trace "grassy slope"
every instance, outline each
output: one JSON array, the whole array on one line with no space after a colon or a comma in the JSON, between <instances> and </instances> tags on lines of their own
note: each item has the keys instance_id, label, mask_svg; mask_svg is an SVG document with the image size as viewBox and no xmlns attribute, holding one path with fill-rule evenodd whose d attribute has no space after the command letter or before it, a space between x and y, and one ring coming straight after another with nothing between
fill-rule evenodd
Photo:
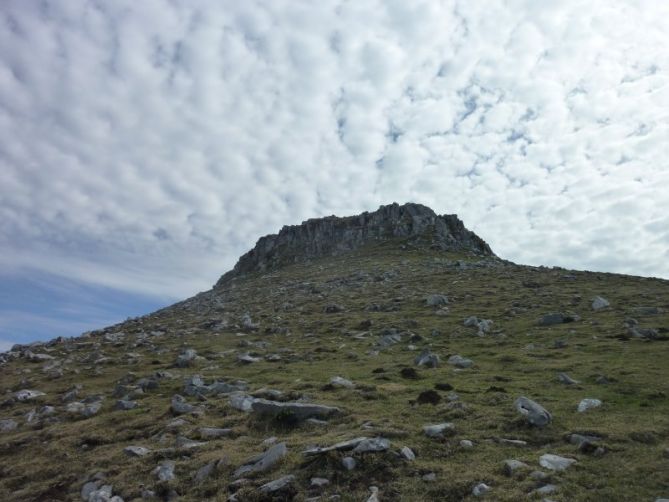
<instances>
[{"instance_id":1,"label":"grassy slope","mask_svg":"<svg viewBox=\"0 0 669 502\"><path fill-rule=\"evenodd\" d=\"M479 258L417 250L405 251L389 244L241 280L217 294L224 302L214 303L212 292L201 295L199 313L183 304L119 326L128 336L125 344L101 344L96 348L115 362L96 367L80 360L101 340L97 336L57 347L51 353L72 358L63 377L49 380L40 369L42 365L15 360L0 369L0 380L5 391L29 387L48 393L38 402L62 408L60 397L73 383L83 383L83 396L99 393L107 396L102 412L89 419L66 420L34 429L24 424L17 431L0 435L0 500L79 500L79 488L90 475L101 470L125 501L141 495L141 485L164 491L171 486L187 500L226 500L232 471L248 456L263 451L262 440L273 435L287 442L291 454L277 469L254 478L255 486L288 473L297 474L298 499L307 496L310 476L330 478L326 493L338 493L346 500L365 500L370 485L379 485L381 500L459 500L470 497L472 487L482 481L493 487L492 500L520 500L536 486L527 476L508 478L501 473L501 462L511 457L537 468L539 455L549 452L577 458L579 463L551 479L561 488L552 500L650 500L669 493L669 461L662 452L669 444L669 342L619 339L625 332L623 321L637 307L662 306L664 314L637 318L643 327L669 328L669 282L626 276L507 265L460 270L445 260L475 261ZM183 378L196 373L210 379L247 379L252 390L267 387L310 397L316 402L341 406L347 413L324 428L305 426L292 429L261 421L231 408L224 397L207 400L207 413L181 432L193 439L198 426L233 427L235 437L213 440L199 450L174 454L177 480L163 487L150 472L165 454L129 459L121 450L130 443L161 449L158 439L171 419L169 399L182 390ZM358 469L346 473L339 468L341 453L306 462L299 451L312 444L325 445L362 435L389 437L394 451L407 444L418 454L415 462L402 462L392 452L362 456ZM415 354L405 341L375 355L369 354L380 330L393 326L422 336L416 348L429 347L443 359L438 369L419 369L419 380L402 379L400 369L413 366ZM114 383L131 371L141 378L163 368L177 376L140 398L141 408L130 411L112 411ZM529 429L519 421L512 402L521 394L533 398L551 411L555 421L544 430ZM580 431L601 434L609 453L599 458L582 454L564 440L564 434ZM282 352L283 360L240 366L235 353L254 349L239 347L240 340L269 341L272 345L258 354ZM413 405L418 394L438 383L451 383L464 406L449 406L445 391L438 405ZM197 327L206 319L227 319L234 325L246 311L260 324L260 330L240 337L237 326L211 331ZM537 327L536 318L550 311L572 311L582 316L579 322L550 327ZM458 434L443 441L423 437L422 425L452 420ZM198 486L189 479L193 472L209 461L224 458L224 465L215 476ZM207 358L192 369L170 367L183 347L191 347ZM494 320L494 334L479 338L462 320L471 315ZM446 293L451 301L449 315L440 317L423 299L431 293ZM130 347L134 332L166 330L153 347ZM36 403L20 403L0 409L0 418L14 418L22 424L22 416ZM474 368L457 371L444 362L453 353L474 359ZM575 406L585 396L602 399L603 407L580 415ZM353 380L358 388L330 390L324 385L336 374ZM597 313L590 310L590 299L597 294L606 297L613 306ZM528 447L503 446L493 441L499 437L525 439ZM397 305L397 312L369 312L364 308L372 303ZM357 339L359 322L369 319L373 322L368 338ZM562 370L582 383L569 388L556 380ZM346 307L343 313L323 314L323 307L332 302ZM264 334L268 327L288 327L291 334ZM472 439L476 447L467 451L458 446L461 439ZM126 352L141 353L140 362L127 364ZM420 475L435 471L438 480L426 484ZM605 386L594 383L600 373L613 381ZM556 340L566 341L566 348L552 348ZM361 427L369 421L377 428L369 430Z\"/></svg>"}]
</instances>

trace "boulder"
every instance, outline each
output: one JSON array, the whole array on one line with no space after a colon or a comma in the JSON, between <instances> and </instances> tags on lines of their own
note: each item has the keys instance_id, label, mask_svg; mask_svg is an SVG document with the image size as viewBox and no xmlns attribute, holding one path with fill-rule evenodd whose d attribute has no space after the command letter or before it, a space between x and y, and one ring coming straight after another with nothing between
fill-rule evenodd
<instances>
[{"instance_id":1,"label":"boulder","mask_svg":"<svg viewBox=\"0 0 669 502\"><path fill-rule=\"evenodd\" d=\"M400 456L404 459L408 461L412 461L416 458L415 454L409 447L405 446L401 448L400 452Z\"/></svg>"},{"instance_id":2,"label":"boulder","mask_svg":"<svg viewBox=\"0 0 669 502\"><path fill-rule=\"evenodd\" d=\"M430 368L434 368L438 367L440 360L439 356L429 351L429 349L425 349L416 357L414 361L417 366L424 366Z\"/></svg>"},{"instance_id":3,"label":"boulder","mask_svg":"<svg viewBox=\"0 0 669 502\"><path fill-rule=\"evenodd\" d=\"M175 462L171 461L165 461L155 468L153 472L156 476L159 481L169 481L175 478L174 470L175 468Z\"/></svg>"},{"instance_id":4,"label":"boulder","mask_svg":"<svg viewBox=\"0 0 669 502\"><path fill-rule=\"evenodd\" d=\"M342 466L343 466L345 470L350 471L356 468L357 462L353 457L348 456L343 458L342 459Z\"/></svg>"},{"instance_id":5,"label":"boulder","mask_svg":"<svg viewBox=\"0 0 669 502\"><path fill-rule=\"evenodd\" d=\"M454 355L448 358L448 364L455 366L459 368L468 368L473 365L473 361L469 359L463 357L459 355Z\"/></svg>"},{"instance_id":6,"label":"boulder","mask_svg":"<svg viewBox=\"0 0 669 502\"><path fill-rule=\"evenodd\" d=\"M442 438L447 435L451 435L455 434L455 426L451 423L440 423L442 424L427 425L423 427L423 431L426 436L433 438Z\"/></svg>"},{"instance_id":7,"label":"boulder","mask_svg":"<svg viewBox=\"0 0 669 502\"><path fill-rule=\"evenodd\" d=\"M426 305L432 307L437 307L449 304L449 300L447 296L442 294L430 294L426 299Z\"/></svg>"},{"instance_id":8,"label":"boulder","mask_svg":"<svg viewBox=\"0 0 669 502\"><path fill-rule=\"evenodd\" d=\"M298 422L311 418L326 418L343 413L336 407L308 403L290 402L279 402L262 399L254 399L251 405L252 411L260 416L281 417L289 418Z\"/></svg>"},{"instance_id":9,"label":"boulder","mask_svg":"<svg viewBox=\"0 0 669 502\"><path fill-rule=\"evenodd\" d=\"M128 446L123 449L124 453L129 456L139 457L146 456L150 451L149 449L141 446Z\"/></svg>"},{"instance_id":10,"label":"boulder","mask_svg":"<svg viewBox=\"0 0 669 502\"><path fill-rule=\"evenodd\" d=\"M285 443L281 442L271 447L262 454L252 457L248 460L234 472L233 477L240 478L241 476L257 472L264 472L269 470L273 467L286 456L288 451Z\"/></svg>"},{"instance_id":11,"label":"boulder","mask_svg":"<svg viewBox=\"0 0 669 502\"><path fill-rule=\"evenodd\" d=\"M295 475L287 475L267 483L263 485L259 488L260 493L265 494L270 494L275 496L282 492L290 491L292 485L295 480ZM287 493L285 497L290 497ZM285 500L289 500L289 498L284 498Z\"/></svg>"},{"instance_id":12,"label":"boulder","mask_svg":"<svg viewBox=\"0 0 669 502\"><path fill-rule=\"evenodd\" d=\"M509 459L504 461L502 469L504 474L507 476L513 476L513 474L520 470L529 468L528 464L525 463L518 460L513 459Z\"/></svg>"},{"instance_id":13,"label":"boulder","mask_svg":"<svg viewBox=\"0 0 669 502\"><path fill-rule=\"evenodd\" d=\"M36 390L23 389L18 391L14 395L15 399L19 401L26 401L30 400L46 395L44 392Z\"/></svg>"},{"instance_id":14,"label":"boulder","mask_svg":"<svg viewBox=\"0 0 669 502\"><path fill-rule=\"evenodd\" d=\"M1 420L0 421L0 432L4 433L13 431L13 430L17 429L18 425L19 424L15 421L11 419L3 419Z\"/></svg>"},{"instance_id":15,"label":"boulder","mask_svg":"<svg viewBox=\"0 0 669 502\"><path fill-rule=\"evenodd\" d=\"M335 387L341 387L351 389L355 387L355 384L351 381L339 376L335 376L330 379L330 385L331 385Z\"/></svg>"},{"instance_id":16,"label":"boulder","mask_svg":"<svg viewBox=\"0 0 669 502\"><path fill-rule=\"evenodd\" d=\"M552 454L545 454L540 457L539 462L541 466L547 469L558 471L563 471L576 462L576 460L574 459L567 458Z\"/></svg>"},{"instance_id":17,"label":"boulder","mask_svg":"<svg viewBox=\"0 0 669 502\"><path fill-rule=\"evenodd\" d=\"M579 383L579 381L572 379L570 376L563 372L562 372L558 374L558 380L562 383L568 385L574 385Z\"/></svg>"},{"instance_id":18,"label":"boulder","mask_svg":"<svg viewBox=\"0 0 669 502\"><path fill-rule=\"evenodd\" d=\"M599 407L602 405L602 401L598 399L592 398L586 398L581 400L577 407L577 411L581 413L591 409Z\"/></svg>"},{"instance_id":19,"label":"boulder","mask_svg":"<svg viewBox=\"0 0 669 502\"><path fill-rule=\"evenodd\" d=\"M604 298L600 296L595 296L592 300L591 306L593 310L598 311L610 306L610 305L609 301Z\"/></svg>"},{"instance_id":20,"label":"boulder","mask_svg":"<svg viewBox=\"0 0 669 502\"><path fill-rule=\"evenodd\" d=\"M525 397L520 396L514 403L517 411L525 417L528 424L538 427L543 427L551 423L552 417L550 413L547 410L537 403Z\"/></svg>"}]
</instances>

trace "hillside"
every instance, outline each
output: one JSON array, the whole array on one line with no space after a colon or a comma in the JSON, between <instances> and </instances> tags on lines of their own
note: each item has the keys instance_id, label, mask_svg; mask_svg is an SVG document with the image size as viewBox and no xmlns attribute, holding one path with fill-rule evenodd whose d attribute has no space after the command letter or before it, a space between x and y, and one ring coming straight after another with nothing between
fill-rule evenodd
<instances>
[{"instance_id":1,"label":"hillside","mask_svg":"<svg viewBox=\"0 0 669 502\"><path fill-rule=\"evenodd\" d=\"M211 290L157 312L77 337L15 348L0 357L0 500L184 500L454 501L459 500L654 500L669 494L669 280L516 265L498 257L454 216L439 216L421 205L388 206L356 217L314 219L263 239Z\"/></svg>"}]
</instances>

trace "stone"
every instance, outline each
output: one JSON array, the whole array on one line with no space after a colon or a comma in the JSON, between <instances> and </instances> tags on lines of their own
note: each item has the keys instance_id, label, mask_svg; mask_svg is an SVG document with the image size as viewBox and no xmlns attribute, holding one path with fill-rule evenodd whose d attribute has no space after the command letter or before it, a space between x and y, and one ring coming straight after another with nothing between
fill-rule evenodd
<instances>
[{"instance_id":1,"label":"stone","mask_svg":"<svg viewBox=\"0 0 669 502\"><path fill-rule=\"evenodd\" d=\"M277 492L281 492L285 490L291 486L295 479L295 475L287 475L267 483L263 485L259 488L259 491L264 494L276 494Z\"/></svg>"},{"instance_id":2,"label":"stone","mask_svg":"<svg viewBox=\"0 0 669 502\"><path fill-rule=\"evenodd\" d=\"M610 306L610 305L609 301L604 298L600 296L597 296L592 299L591 308L596 311L601 310L605 308Z\"/></svg>"},{"instance_id":3,"label":"stone","mask_svg":"<svg viewBox=\"0 0 669 502\"><path fill-rule=\"evenodd\" d=\"M455 434L455 426L451 423L440 423L442 424L427 425L423 427L423 431L426 436L433 438L442 438L447 435L451 435Z\"/></svg>"},{"instance_id":4,"label":"stone","mask_svg":"<svg viewBox=\"0 0 669 502\"><path fill-rule=\"evenodd\" d=\"M559 471L563 471L576 462L576 460L574 459L567 458L552 454L545 454L540 457L539 464L543 467L550 470Z\"/></svg>"},{"instance_id":5,"label":"stone","mask_svg":"<svg viewBox=\"0 0 669 502\"><path fill-rule=\"evenodd\" d=\"M400 452L400 456L404 459L408 461L412 461L416 458L415 454L409 447L405 446L401 448Z\"/></svg>"},{"instance_id":6,"label":"stone","mask_svg":"<svg viewBox=\"0 0 669 502\"><path fill-rule=\"evenodd\" d=\"M598 399L592 398L586 398L581 400L576 410L580 413L587 411L587 410L599 407L602 405L602 401Z\"/></svg>"},{"instance_id":7,"label":"stone","mask_svg":"<svg viewBox=\"0 0 669 502\"><path fill-rule=\"evenodd\" d=\"M464 358L459 355L454 355L448 358L448 364L455 366L459 368L468 368L473 365L473 361L469 359Z\"/></svg>"},{"instance_id":8,"label":"stone","mask_svg":"<svg viewBox=\"0 0 669 502\"><path fill-rule=\"evenodd\" d=\"M287 455L288 451L286 444L282 442L271 447L262 454L252 457L248 460L234 472L233 477L238 478L244 475L257 472L264 472L269 470L279 462Z\"/></svg>"},{"instance_id":9,"label":"stone","mask_svg":"<svg viewBox=\"0 0 669 502\"><path fill-rule=\"evenodd\" d=\"M525 397L521 396L514 403L517 411L525 417L528 424L538 427L544 427L551 423L552 419L552 415L547 410L537 403Z\"/></svg>"},{"instance_id":10,"label":"stone","mask_svg":"<svg viewBox=\"0 0 669 502\"><path fill-rule=\"evenodd\" d=\"M472 493L474 496L479 497L483 496L491 490L489 486L484 483L479 483L473 488Z\"/></svg>"},{"instance_id":11,"label":"stone","mask_svg":"<svg viewBox=\"0 0 669 502\"><path fill-rule=\"evenodd\" d=\"M202 427L198 429L199 436L203 439L215 439L228 436L232 433L232 429L228 428Z\"/></svg>"},{"instance_id":12,"label":"stone","mask_svg":"<svg viewBox=\"0 0 669 502\"><path fill-rule=\"evenodd\" d=\"M423 475L421 479L426 482L432 482L436 481L436 475L434 472L430 472Z\"/></svg>"},{"instance_id":13,"label":"stone","mask_svg":"<svg viewBox=\"0 0 669 502\"><path fill-rule=\"evenodd\" d=\"M387 334L382 336L377 342L377 346L381 348L386 348L398 343L402 341L402 335L398 333L394 333L392 334Z\"/></svg>"},{"instance_id":14,"label":"stone","mask_svg":"<svg viewBox=\"0 0 669 502\"><path fill-rule=\"evenodd\" d=\"M474 446L473 442L470 440L464 439L459 442L460 447L464 449L472 449Z\"/></svg>"},{"instance_id":15,"label":"stone","mask_svg":"<svg viewBox=\"0 0 669 502\"><path fill-rule=\"evenodd\" d=\"M547 484L535 490L535 493L541 495L546 495L554 493L558 491L558 487L556 485L552 484Z\"/></svg>"},{"instance_id":16,"label":"stone","mask_svg":"<svg viewBox=\"0 0 669 502\"><path fill-rule=\"evenodd\" d=\"M263 359L262 358L250 355L249 353L242 353L244 354L239 354L237 357L237 361L243 364L249 364L261 361Z\"/></svg>"},{"instance_id":17,"label":"stone","mask_svg":"<svg viewBox=\"0 0 669 502\"><path fill-rule=\"evenodd\" d=\"M150 451L149 449L141 446L128 446L123 449L124 453L129 456L139 457L146 456Z\"/></svg>"},{"instance_id":18,"label":"stone","mask_svg":"<svg viewBox=\"0 0 669 502\"><path fill-rule=\"evenodd\" d=\"M481 319L475 316L471 316L466 318L464 322L464 327L473 327L477 328L477 332L478 336L483 336L488 333L492 329L493 321L488 319Z\"/></svg>"},{"instance_id":19,"label":"stone","mask_svg":"<svg viewBox=\"0 0 669 502\"><path fill-rule=\"evenodd\" d=\"M253 331L258 329L258 324L253 322L252 318L251 317L248 313L246 313L242 316L240 324L242 328L249 331Z\"/></svg>"},{"instance_id":20,"label":"stone","mask_svg":"<svg viewBox=\"0 0 669 502\"><path fill-rule=\"evenodd\" d=\"M573 314L555 313L544 314L546 315L539 319L538 324L541 326L549 326L573 322L580 320L579 316Z\"/></svg>"},{"instance_id":21,"label":"stone","mask_svg":"<svg viewBox=\"0 0 669 502\"><path fill-rule=\"evenodd\" d=\"M310 479L310 486L313 488L322 488L328 485L329 485L330 481L328 479L324 478L315 477Z\"/></svg>"},{"instance_id":22,"label":"stone","mask_svg":"<svg viewBox=\"0 0 669 502\"><path fill-rule=\"evenodd\" d=\"M518 460L513 459L509 459L504 461L502 469L504 474L509 477L513 476L516 472L520 470L530 468L527 464Z\"/></svg>"},{"instance_id":23,"label":"stone","mask_svg":"<svg viewBox=\"0 0 669 502\"><path fill-rule=\"evenodd\" d=\"M215 471L216 467L216 462L209 462L203 466L198 469L193 477L194 481L198 483L201 483L209 477Z\"/></svg>"},{"instance_id":24,"label":"stone","mask_svg":"<svg viewBox=\"0 0 669 502\"><path fill-rule=\"evenodd\" d=\"M575 385L579 383L579 381L572 379L570 376L563 372L562 372L558 374L558 380L562 383L568 385Z\"/></svg>"},{"instance_id":25,"label":"stone","mask_svg":"<svg viewBox=\"0 0 669 502\"><path fill-rule=\"evenodd\" d=\"M23 389L18 391L14 395L15 399L19 401L26 401L30 400L46 395L44 392L36 390Z\"/></svg>"},{"instance_id":26,"label":"stone","mask_svg":"<svg viewBox=\"0 0 669 502\"><path fill-rule=\"evenodd\" d=\"M88 496L88 502L110 502L113 493L111 485L104 485L99 488L90 492Z\"/></svg>"},{"instance_id":27,"label":"stone","mask_svg":"<svg viewBox=\"0 0 669 502\"><path fill-rule=\"evenodd\" d=\"M356 468L357 463L355 459L352 457L348 456L343 458L342 459L342 466L343 466L345 470L350 471Z\"/></svg>"},{"instance_id":28,"label":"stone","mask_svg":"<svg viewBox=\"0 0 669 502\"><path fill-rule=\"evenodd\" d=\"M449 300L447 296L442 294L430 294L426 299L426 305L432 307L437 307L449 304Z\"/></svg>"},{"instance_id":29,"label":"stone","mask_svg":"<svg viewBox=\"0 0 669 502\"><path fill-rule=\"evenodd\" d=\"M117 410L121 410L126 411L134 409L138 407L139 405L136 401L118 400L115 405L114 409Z\"/></svg>"},{"instance_id":30,"label":"stone","mask_svg":"<svg viewBox=\"0 0 669 502\"><path fill-rule=\"evenodd\" d=\"M292 402L278 402L262 399L255 399L251 404L252 411L261 416L267 416L274 417L281 416L298 422L310 418L326 418L343 413L339 408L328 406L315 404Z\"/></svg>"},{"instance_id":31,"label":"stone","mask_svg":"<svg viewBox=\"0 0 669 502\"><path fill-rule=\"evenodd\" d=\"M330 379L330 385L337 387L341 387L351 389L355 387L355 384L351 381L339 376L335 376Z\"/></svg>"},{"instance_id":32,"label":"stone","mask_svg":"<svg viewBox=\"0 0 669 502\"><path fill-rule=\"evenodd\" d=\"M430 368L437 368L439 364L440 360L438 355L432 353L429 349L425 349L415 358L414 363L418 366L424 366Z\"/></svg>"},{"instance_id":33,"label":"stone","mask_svg":"<svg viewBox=\"0 0 669 502\"><path fill-rule=\"evenodd\" d=\"M302 453L306 456L318 455L332 451L348 451L352 450L355 453L377 452L386 450L390 447L390 443L387 439L381 438L375 438L371 439L366 437L359 437L354 439L343 441L327 447L315 447L309 448Z\"/></svg>"},{"instance_id":34,"label":"stone","mask_svg":"<svg viewBox=\"0 0 669 502\"><path fill-rule=\"evenodd\" d=\"M229 403L231 407L240 411L249 412L253 410L252 405L257 399L244 393L233 393L229 399Z\"/></svg>"},{"instance_id":35,"label":"stone","mask_svg":"<svg viewBox=\"0 0 669 502\"><path fill-rule=\"evenodd\" d=\"M171 461L165 461L155 468L153 472L156 476L159 481L168 481L174 479L175 477L174 471L175 467L175 462Z\"/></svg>"},{"instance_id":36,"label":"stone","mask_svg":"<svg viewBox=\"0 0 669 502\"><path fill-rule=\"evenodd\" d=\"M184 397L177 394L172 397L171 404L171 411L176 415L196 413L202 411L202 409L196 406L187 403Z\"/></svg>"},{"instance_id":37,"label":"stone","mask_svg":"<svg viewBox=\"0 0 669 502\"><path fill-rule=\"evenodd\" d=\"M192 366L192 365L196 359L197 355L196 351L193 349L185 349L182 353L178 355L175 363L177 367L184 368Z\"/></svg>"},{"instance_id":38,"label":"stone","mask_svg":"<svg viewBox=\"0 0 669 502\"><path fill-rule=\"evenodd\" d=\"M0 420L0 432L4 433L9 432L10 432L17 429L18 427L18 423L12 419L4 419Z\"/></svg>"},{"instance_id":39,"label":"stone","mask_svg":"<svg viewBox=\"0 0 669 502\"><path fill-rule=\"evenodd\" d=\"M192 440L184 436L178 435L175 440L175 448L186 450L200 447L205 445L207 443Z\"/></svg>"},{"instance_id":40,"label":"stone","mask_svg":"<svg viewBox=\"0 0 669 502\"><path fill-rule=\"evenodd\" d=\"M366 502L379 502L378 496L379 488L375 486L371 486L370 488L371 494L369 498L368 498Z\"/></svg>"},{"instance_id":41,"label":"stone","mask_svg":"<svg viewBox=\"0 0 669 502\"><path fill-rule=\"evenodd\" d=\"M90 494L97 490L102 482L100 481L89 481L84 484L81 489L80 494L82 501L88 501Z\"/></svg>"}]
</instances>

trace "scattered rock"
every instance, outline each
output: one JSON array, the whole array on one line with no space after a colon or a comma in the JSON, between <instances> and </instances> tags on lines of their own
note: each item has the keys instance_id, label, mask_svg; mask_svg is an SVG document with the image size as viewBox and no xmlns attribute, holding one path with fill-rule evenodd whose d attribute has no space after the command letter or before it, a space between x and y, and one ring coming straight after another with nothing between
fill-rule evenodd
<instances>
[{"instance_id":1,"label":"scattered rock","mask_svg":"<svg viewBox=\"0 0 669 502\"><path fill-rule=\"evenodd\" d=\"M262 416L266 416L275 417L280 416L288 420L299 422L309 418L326 418L343 413L340 408L315 404L292 402L278 402L262 399L254 399L251 405L252 411Z\"/></svg>"},{"instance_id":2,"label":"scattered rock","mask_svg":"<svg viewBox=\"0 0 669 502\"><path fill-rule=\"evenodd\" d=\"M604 298L600 296L595 296L592 300L591 306L593 310L598 311L610 306L610 305L609 301Z\"/></svg>"},{"instance_id":3,"label":"scattered rock","mask_svg":"<svg viewBox=\"0 0 669 502\"><path fill-rule=\"evenodd\" d=\"M261 454L250 458L240 467L234 472L233 477L238 478L244 475L256 472L264 472L269 470L287 455L288 451L285 443L281 442L271 447L268 450Z\"/></svg>"},{"instance_id":4,"label":"scattered rock","mask_svg":"<svg viewBox=\"0 0 669 502\"><path fill-rule=\"evenodd\" d=\"M447 296L442 294L430 294L426 299L426 305L432 307L437 307L449 304L449 300Z\"/></svg>"},{"instance_id":5,"label":"scattered rock","mask_svg":"<svg viewBox=\"0 0 669 502\"><path fill-rule=\"evenodd\" d=\"M477 332L478 336L483 336L489 332L492 329L493 321L488 319L481 319L475 316L471 316L466 318L464 322L464 327L473 327L477 328Z\"/></svg>"},{"instance_id":6,"label":"scattered rock","mask_svg":"<svg viewBox=\"0 0 669 502\"><path fill-rule=\"evenodd\" d=\"M278 493L289 492L295 479L295 475L287 475L267 483L263 485L259 488L260 493L267 494L277 495ZM284 498L284 500L290 500L291 496L290 498ZM288 494L285 495L288 497Z\"/></svg>"},{"instance_id":7,"label":"scattered rock","mask_svg":"<svg viewBox=\"0 0 669 502\"><path fill-rule=\"evenodd\" d=\"M171 410L173 413L178 415L183 414L192 414L201 413L203 410L199 407L187 403L184 397L177 394L172 397L171 404Z\"/></svg>"},{"instance_id":8,"label":"scattered rock","mask_svg":"<svg viewBox=\"0 0 669 502\"><path fill-rule=\"evenodd\" d=\"M205 439L215 439L228 436L232 433L232 429L228 428L200 427L198 431L200 438Z\"/></svg>"},{"instance_id":9,"label":"scattered rock","mask_svg":"<svg viewBox=\"0 0 669 502\"><path fill-rule=\"evenodd\" d=\"M598 399L590 398L586 398L581 400L577 407L577 411L582 413L590 409L596 408L602 406L602 401Z\"/></svg>"},{"instance_id":10,"label":"scattered rock","mask_svg":"<svg viewBox=\"0 0 669 502\"><path fill-rule=\"evenodd\" d=\"M455 434L455 426L451 423L440 423L442 424L427 425L423 427L423 431L428 437L435 438L442 438L447 435L451 435Z\"/></svg>"},{"instance_id":11,"label":"scattered rock","mask_svg":"<svg viewBox=\"0 0 669 502\"><path fill-rule=\"evenodd\" d=\"M570 376L563 372L562 372L558 374L558 380L562 383L568 385L575 385L579 383L579 381L572 379Z\"/></svg>"},{"instance_id":12,"label":"scattered rock","mask_svg":"<svg viewBox=\"0 0 669 502\"><path fill-rule=\"evenodd\" d=\"M472 449L474 446L473 442L470 440L464 439L459 442L460 447L464 449Z\"/></svg>"},{"instance_id":13,"label":"scattered rock","mask_svg":"<svg viewBox=\"0 0 669 502\"><path fill-rule=\"evenodd\" d=\"M537 323L541 326L549 326L573 322L580 320L579 316L574 314L554 313L550 313L543 316Z\"/></svg>"},{"instance_id":14,"label":"scattered rock","mask_svg":"<svg viewBox=\"0 0 669 502\"><path fill-rule=\"evenodd\" d=\"M243 364L249 364L261 361L262 359L261 357L257 357L252 355L248 353L242 353L244 354L239 354L237 357L237 361Z\"/></svg>"},{"instance_id":15,"label":"scattered rock","mask_svg":"<svg viewBox=\"0 0 669 502\"><path fill-rule=\"evenodd\" d=\"M174 479L175 477L174 471L175 467L175 462L171 461L165 461L155 468L153 472L160 481L168 481Z\"/></svg>"},{"instance_id":16,"label":"scattered rock","mask_svg":"<svg viewBox=\"0 0 669 502\"><path fill-rule=\"evenodd\" d=\"M356 468L357 463L355 459L353 457L347 456L342 459L342 466L343 466L345 470L350 471Z\"/></svg>"},{"instance_id":17,"label":"scattered rock","mask_svg":"<svg viewBox=\"0 0 669 502\"><path fill-rule=\"evenodd\" d=\"M576 460L574 459L567 458L552 454L545 454L540 457L539 462L541 466L547 469L558 471L563 471L576 462Z\"/></svg>"},{"instance_id":18,"label":"scattered rock","mask_svg":"<svg viewBox=\"0 0 669 502\"><path fill-rule=\"evenodd\" d=\"M18 391L13 395L16 400L21 402L30 400L46 395L43 391L24 389Z\"/></svg>"},{"instance_id":19,"label":"scattered rock","mask_svg":"<svg viewBox=\"0 0 669 502\"><path fill-rule=\"evenodd\" d=\"M409 447L405 446L400 450L400 456L404 459L408 461L414 461L416 457L414 453Z\"/></svg>"},{"instance_id":20,"label":"scattered rock","mask_svg":"<svg viewBox=\"0 0 669 502\"><path fill-rule=\"evenodd\" d=\"M328 479L324 478L315 477L310 479L310 486L313 488L323 488L328 485L329 485L330 481Z\"/></svg>"},{"instance_id":21,"label":"scattered rock","mask_svg":"<svg viewBox=\"0 0 669 502\"><path fill-rule=\"evenodd\" d=\"M190 367L194 362L197 356L196 350L192 349L185 349L182 353L178 355L175 363L177 367L183 368Z\"/></svg>"},{"instance_id":22,"label":"scattered rock","mask_svg":"<svg viewBox=\"0 0 669 502\"><path fill-rule=\"evenodd\" d=\"M339 376L335 376L330 379L330 385L331 385L335 387L341 387L351 389L355 387L355 384L351 381Z\"/></svg>"},{"instance_id":23,"label":"scattered rock","mask_svg":"<svg viewBox=\"0 0 669 502\"><path fill-rule=\"evenodd\" d=\"M447 363L455 366L459 368L468 368L473 365L473 361L469 359L464 358L459 355L454 355L448 358Z\"/></svg>"},{"instance_id":24,"label":"scattered rock","mask_svg":"<svg viewBox=\"0 0 669 502\"><path fill-rule=\"evenodd\" d=\"M11 419L3 419L1 420L0 421L0 432L4 433L13 431L13 430L17 429L18 425L19 424L15 421Z\"/></svg>"},{"instance_id":25,"label":"scattered rock","mask_svg":"<svg viewBox=\"0 0 669 502\"><path fill-rule=\"evenodd\" d=\"M549 424L552 420L551 414L539 404L525 397L520 396L514 403L517 411L526 417L528 424L539 427L543 427Z\"/></svg>"},{"instance_id":26,"label":"scattered rock","mask_svg":"<svg viewBox=\"0 0 669 502\"><path fill-rule=\"evenodd\" d=\"M542 495L546 495L554 493L558 491L558 487L556 485L552 484L547 484L533 491L537 494Z\"/></svg>"},{"instance_id":27,"label":"scattered rock","mask_svg":"<svg viewBox=\"0 0 669 502\"><path fill-rule=\"evenodd\" d=\"M302 453L307 456L317 455L333 451L353 451L353 453L361 453L386 451L390 447L390 443L387 439L381 438L375 438L371 439L366 437L360 437L351 440L343 441L327 447L317 447L309 448Z\"/></svg>"},{"instance_id":28,"label":"scattered rock","mask_svg":"<svg viewBox=\"0 0 669 502\"><path fill-rule=\"evenodd\" d=\"M149 449L141 446L128 446L123 449L124 453L129 456L140 457L147 455L150 451Z\"/></svg>"},{"instance_id":29,"label":"scattered rock","mask_svg":"<svg viewBox=\"0 0 669 502\"><path fill-rule=\"evenodd\" d=\"M527 464L518 460L513 459L509 459L504 461L503 466L503 473L507 476L511 477L515 473L520 470L530 468Z\"/></svg>"},{"instance_id":30,"label":"scattered rock","mask_svg":"<svg viewBox=\"0 0 669 502\"><path fill-rule=\"evenodd\" d=\"M139 405L136 401L118 400L115 405L114 409L117 410L121 410L126 411L134 409L138 407Z\"/></svg>"},{"instance_id":31,"label":"scattered rock","mask_svg":"<svg viewBox=\"0 0 669 502\"><path fill-rule=\"evenodd\" d=\"M491 490L489 486L484 483L479 483L473 488L472 493L474 496L479 497L483 496Z\"/></svg>"},{"instance_id":32,"label":"scattered rock","mask_svg":"<svg viewBox=\"0 0 669 502\"><path fill-rule=\"evenodd\" d=\"M434 368L438 367L440 361L439 356L430 352L429 349L425 349L416 357L414 362L418 366L425 366L429 368Z\"/></svg>"}]
</instances>

